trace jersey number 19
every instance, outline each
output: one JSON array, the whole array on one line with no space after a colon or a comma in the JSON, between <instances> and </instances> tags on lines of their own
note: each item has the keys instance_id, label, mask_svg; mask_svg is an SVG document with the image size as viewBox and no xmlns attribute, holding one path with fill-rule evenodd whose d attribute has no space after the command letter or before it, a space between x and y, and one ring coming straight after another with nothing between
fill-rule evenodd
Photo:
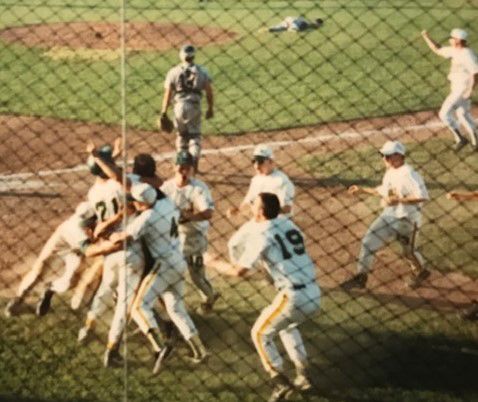
<instances>
[{"instance_id":1,"label":"jersey number 19","mask_svg":"<svg viewBox=\"0 0 478 402\"><path fill-rule=\"evenodd\" d=\"M299 231L295 229L292 229L285 232L285 239L278 234L275 234L274 237L278 244L280 248L284 259L286 260L292 258L293 256L292 252L297 255L303 255L305 252L305 248L304 241L303 237ZM289 250L289 246L291 246Z\"/></svg>"}]
</instances>

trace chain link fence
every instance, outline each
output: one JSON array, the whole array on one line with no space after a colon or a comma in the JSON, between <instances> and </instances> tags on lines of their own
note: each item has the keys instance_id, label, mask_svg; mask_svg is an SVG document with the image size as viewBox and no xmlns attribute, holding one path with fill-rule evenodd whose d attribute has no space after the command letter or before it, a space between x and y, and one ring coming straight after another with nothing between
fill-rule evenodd
<instances>
[{"instance_id":1,"label":"chain link fence","mask_svg":"<svg viewBox=\"0 0 478 402\"><path fill-rule=\"evenodd\" d=\"M0 0L0 177L1 254L0 401L251 401L270 400L353 401L453 401L477 399L477 241L478 181L473 80L478 70L476 55L478 2L459 0L218 1ZM156 244L148 225L162 233ZM168 134L166 116L176 127Z\"/></svg>"}]
</instances>

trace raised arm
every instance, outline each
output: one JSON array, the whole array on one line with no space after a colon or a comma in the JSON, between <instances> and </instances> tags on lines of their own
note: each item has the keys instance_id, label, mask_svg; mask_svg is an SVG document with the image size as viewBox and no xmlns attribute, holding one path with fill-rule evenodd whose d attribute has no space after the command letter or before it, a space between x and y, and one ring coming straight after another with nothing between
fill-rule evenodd
<instances>
[{"instance_id":1,"label":"raised arm","mask_svg":"<svg viewBox=\"0 0 478 402\"><path fill-rule=\"evenodd\" d=\"M435 54L439 55L439 50L441 47L441 45L440 45L431 38L426 30L421 31L421 35L428 46Z\"/></svg>"}]
</instances>

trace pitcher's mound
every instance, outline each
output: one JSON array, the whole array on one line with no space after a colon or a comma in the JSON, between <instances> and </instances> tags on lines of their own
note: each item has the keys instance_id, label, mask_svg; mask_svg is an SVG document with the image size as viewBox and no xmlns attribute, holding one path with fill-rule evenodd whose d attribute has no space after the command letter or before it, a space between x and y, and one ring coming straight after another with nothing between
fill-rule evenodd
<instances>
[{"instance_id":1,"label":"pitcher's mound","mask_svg":"<svg viewBox=\"0 0 478 402\"><path fill-rule=\"evenodd\" d=\"M19 27L12 27L0 31L0 39L8 43L19 43L26 46L44 49L58 48L83 49L114 50L120 48L120 38L121 32L119 23L95 22L72 22L68 23L38 24ZM125 26L126 49L135 51L162 50L175 49L186 43L191 43L197 46L225 43L232 40L237 34L234 32L215 27L201 27L185 24L170 24L139 22L129 22Z\"/></svg>"}]
</instances>

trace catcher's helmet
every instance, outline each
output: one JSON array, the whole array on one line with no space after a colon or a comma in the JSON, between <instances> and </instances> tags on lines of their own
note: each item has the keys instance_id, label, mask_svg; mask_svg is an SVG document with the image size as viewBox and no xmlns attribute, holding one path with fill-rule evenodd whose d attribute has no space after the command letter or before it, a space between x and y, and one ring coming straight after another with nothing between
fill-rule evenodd
<instances>
[{"instance_id":1,"label":"catcher's helmet","mask_svg":"<svg viewBox=\"0 0 478 402\"><path fill-rule=\"evenodd\" d=\"M91 154L87 160L86 165L87 163L88 168L93 175L98 176L103 178L107 178L106 174L103 171L96 163L94 158ZM113 162L112 151L112 147L108 144L101 146L98 150L98 154L100 158L108 162Z\"/></svg>"},{"instance_id":2,"label":"catcher's helmet","mask_svg":"<svg viewBox=\"0 0 478 402\"><path fill-rule=\"evenodd\" d=\"M180 50L179 55L180 60L184 62L187 61L191 60L195 57L196 49L193 45L189 44L182 46Z\"/></svg>"}]
</instances>

